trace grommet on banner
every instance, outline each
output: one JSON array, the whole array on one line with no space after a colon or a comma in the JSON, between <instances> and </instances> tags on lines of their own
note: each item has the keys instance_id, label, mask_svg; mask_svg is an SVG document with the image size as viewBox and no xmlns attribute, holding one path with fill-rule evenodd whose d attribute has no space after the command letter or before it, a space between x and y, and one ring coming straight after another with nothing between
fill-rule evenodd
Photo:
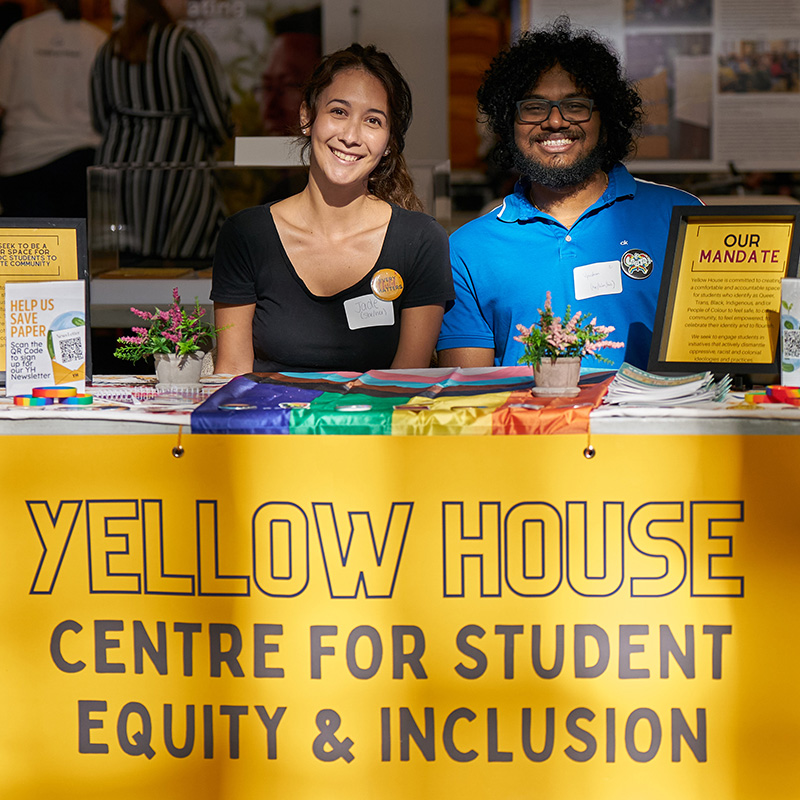
<instances>
[{"instance_id":1,"label":"grommet on banner","mask_svg":"<svg viewBox=\"0 0 800 800\"><path fill-rule=\"evenodd\" d=\"M594 447L591 443L591 424L589 421L587 429L587 444L583 451L584 457L588 460L592 459L596 456L596 451Z\"/></svg>"},{"instance_id":2,"label":"grommet on banner","mask_svg":"<svg viewBox=\"0 0 800 800\"><path fill-rule=\"evenodd\" d=\"M181 443L182 435L182 425L178 427L177 443L172 449L172 455L176 458L181 458L184 454L185 451Z\"/></svg>"}]
</instances>

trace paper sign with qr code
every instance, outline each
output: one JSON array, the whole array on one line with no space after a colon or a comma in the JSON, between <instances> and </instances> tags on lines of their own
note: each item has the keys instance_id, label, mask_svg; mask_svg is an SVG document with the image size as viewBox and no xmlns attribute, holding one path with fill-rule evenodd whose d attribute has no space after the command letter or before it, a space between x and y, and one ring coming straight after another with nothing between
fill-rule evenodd
<instances>
[{"instance_id":1,"label":"paper sign with qr code","mask_svg":"<svg viewBox=\"0 0 800 800\"><path fill-rule=\"evenodd\" d=\"M85 390L86 338L85 287L83 281L64 281L7 283L5 295L6 356L6 395L30 394L34 388L50 386L74 386L79 393Z\"/></svg>"},{"instance_id":2,"label":"paper sign with qr code","mask_svg":"<svg viewBox=\"0 0 800 800\"><path fill-rule=\"evenodd\" d=\"M781 341L781 384L785 386L800 386L800 279L794 278L784 278L781 282L781 302L780 319Z\"/></svg>"}]
</instances>

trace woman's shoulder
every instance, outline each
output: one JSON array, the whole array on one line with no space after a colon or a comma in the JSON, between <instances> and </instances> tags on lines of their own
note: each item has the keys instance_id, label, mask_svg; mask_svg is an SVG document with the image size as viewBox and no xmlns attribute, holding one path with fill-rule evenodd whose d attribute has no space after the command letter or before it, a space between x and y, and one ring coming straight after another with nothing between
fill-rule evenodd
<instances>
[{"instance_id":1,"label":"woman's shoulder","mask_svg":"<svg viewBox=\"0 0 800 800\"><path fill-rule=\"evenodd\" d=\"M394 236L399 236L404 242L433 243L448 243L448 233L435 218L425 212L408 210L392 204L392 216L390 224Z\"/></svg>"},{"instance_id":2,"label":"woman's shoulder","mask_svg":"<svg viewBox=\"0 0 800 800\"><path fill-rule=\"evenodd\" d=\"M215 249L215 262L241 258L252 264L259 263L270 257L281 244L267 205L261 205L240 210L228 217L221 228Z\"/></svg>"},{"instance_id":3,"label":"woman's shoulder","mask_svg":"<svg viewBox=\"0 0 800 800\"><path fill-rule=\"evenodd\" d=\"M433 217L425 212L409 210L395 204L391 204L392 210L391 225L409 232L415 231L420 232L431 231L438 232L439 228L443 233L444 230L438 221Z\"/></svg>"},{"instance_id":4,"label":"woman's shoulder","mask_svg":"<svg viewBox=\"0 0 800 800\"><path fill-rule=\"evenodd\" d=\"M193 42L197 34L194 30L179 23L175 22L158 22L151 25L149 29L148 36L151 45L157 48L162 47L183 48L187 42Z\"/></svg>"},{"instance_id":5,"label":"woman's shoulder","mask_svg":"<svg viewBox=\"0 0 800 800\"><path fill-rule=\"evenodd\" d=\"M244 225L262 222L272 218L271 209L272 203L266 203L258 205L245 208L235 212L227 218L227 221L240 225Z\"/></svg>"},{"instance_id":6,"label":"woman's shoulder","mask_svg":"<svg viewBox=\"0 0 800 800\"><path fill-rule=\"evenodd\" d=\"M174 39L179 42L179 46L185 49L201 51L203 55L208 55L216 59L217 57L216 52L207 37L199 31L178 22L179 23L168 23L162 26L161 33L167 39Z\"/></svg>"},{"instance_id":7,"label":"woman's shoulder","mask_svg":"<svg viewBox=\"0 0 800 800\"><path fill-rule=\"evenodd\" d=\"M226 219L223 228L227 234L234 233L245 238L256 237L263 237L265 233L275 229L270 209L270 204L257 205L259 206L250 207L237 211Z\"/></svg>"}]
</instances>

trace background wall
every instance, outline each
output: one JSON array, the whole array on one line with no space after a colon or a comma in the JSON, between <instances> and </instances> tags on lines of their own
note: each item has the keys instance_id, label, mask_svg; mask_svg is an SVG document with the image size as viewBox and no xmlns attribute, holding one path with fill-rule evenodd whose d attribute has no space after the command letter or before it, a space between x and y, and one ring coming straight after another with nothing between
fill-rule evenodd
<instances>
[{"instance_id":1,"label":"background wall","mask_svg":"<svg viewBox=\"0 0 800 800\"><path fill-rule=\"evenodd\" d=\"M323 47L326 52L344 47L357 40L364 44L374 44L392 55L411 86L414 104L414 120L407 139L406 156L410 159L425 159L446 160L448 156L448 3L443 0L323 0Z\"/></svg>"}]
</instances>

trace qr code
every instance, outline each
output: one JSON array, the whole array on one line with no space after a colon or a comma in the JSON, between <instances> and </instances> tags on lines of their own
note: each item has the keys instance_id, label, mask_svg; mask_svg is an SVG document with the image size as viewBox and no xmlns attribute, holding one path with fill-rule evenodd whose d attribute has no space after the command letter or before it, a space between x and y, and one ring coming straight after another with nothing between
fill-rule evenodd
<instances>
[{"instance_id":1,"label":"qr code","mask_svg":"<svg viewBox=\"0 0 800 800\"><path fill-rule=\"evenodd\" d=\"M68 369L78 368L85 360L85 351L84 328L71 328L66 330L52 331L52 332L53 360Z\"/></svg>"},{"instance_id":2,"label":"qr code","mask_svg":"<svg viewBox=\"0 0 800 800\"><path fill-rule=\"evenodd\" d=\"M783 359L795 359L800 358L800 330L795 330L783 329Z\"/></svg>"},{"instance_id":3,"label":"qr code","mask_svg":"<svg viewBox=\"0 0 800 800\"><path fill-rule=\"evenodd\" d=\"M66 338L61 340L60 345L61 354L63 362L83 361L84 357L83 342L81 337L75 336L76 337Z\"/></svg>"}]
</instances>

